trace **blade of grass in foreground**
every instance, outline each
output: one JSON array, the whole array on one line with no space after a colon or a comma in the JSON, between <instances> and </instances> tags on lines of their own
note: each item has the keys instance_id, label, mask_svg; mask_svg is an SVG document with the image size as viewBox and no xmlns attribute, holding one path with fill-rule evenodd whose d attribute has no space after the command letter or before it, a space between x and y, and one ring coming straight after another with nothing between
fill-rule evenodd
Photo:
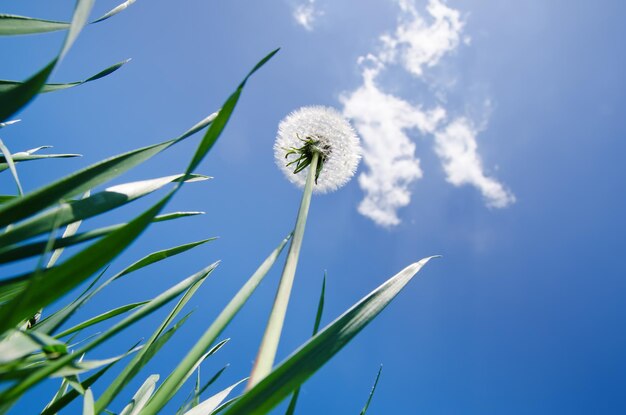
<instances>
[{"instance_id":1,"label":"blade of grass in foreground","mask_svg":"<svg viewBox=\"0 0 626 415\"><path fill-rule=\"evenodd\" d=\"M83 242L107 235L122 228L125 224L114 225L85 232L78 235L58 239L53 242L52 248L57 249ZM29 280L30 274L27 274L5 279L0 281L0 305L12 298L25 288ZM15 257L25 257L40 254L44 251L47 241L40 242L21 246L13 250L4 252L0 256L0 262L4 263L7 255L11 260L11 255L15 255ZM157 216L153 219L153 223L171 220L189 216L195 216L204 212L176 212ZM214 240L216 238L208 238L206 242Z\"/></svg>"},{"instance_id":2,"label":"blade of grass in foreground","mask_svg":"<svg viewBox=\"0 0 626 415\"><path fill-rule=\"evenodd\" d=\"M226 365L213 375L209 381L208 381L200 388L196 387L181 406L179 408L176 413L176 415L180 415L199 404L199 399L201 394L217 380L223 373L227 369L228 365Z\"/></svg>"},{"instance_id":3,"label":"blade of grass in foreground","mask_svg":"<svg viewBox=\"0 0 626 415\"><path fill-rule=\"evenodd\" d=\"M122 314L132 310L143 305L147 303L147 301L141 301L143 302L130 303L110 310L99 315L84 321L70 328L63 331L55 336L56 338L60 338L73 333L78 332L84 329Z\"/></svg>"},{"instance_id":4,"label":"blade of grass in foreground","mask_svg":"<svg viewBox=\"0 0 626 415\"><path fill-rule=\"evenodd\" d=\"M189 288L164 320L158 327L146 342L143 350L138 353L116 378L109 385L96 402L96 409L98 413L105 409L123 388L154 355L161 346L158 341L163 337L162 333L166 328L174 319L195 293L204 280L200 280L197 284L193 285ZM157 255L151 254L136 262L112 277L109 281L115 280L125 275L151 263L161 260L163 255L175 255L177 247L166 251L161 251L162 255ZM192 248L188 247L185 250Z\"/></svg>"},{"instance_id":5,"label":"blade of grass in foreground","mask_svg":"<svg viewBox=\"0 0 626 415\"><path fill-rule=\"evenodd\" d=\"M326 271L324 274L321 291L316 314L312 336L316 335L319 329L320 324L323 313L325 297L326 277ZM294 415L296 406L300 391L300 387L298 386L295 391L294 391L285 415Z\"/></svg>"},{"instance_id":6,"label":"blade of grass in foreground","mask_svg":"<svg viewBox=\"0 0 626 415\"><path fill-rule=\"evenodd\" d=\"M168 195L151 208L118 230L106 236L64 262L60 265L43 270L30 276L28 287L17 296L4 305L0 307L0 334L34 315L39 309L43 308L75 287L109 262L121 252L142 233L173 195L172 191Z\"/></svg>"},{"instance_id":7,"label":"blade of grass in foreground","mask_svg":"<svg viewBox=\"0 0 626 415\"><path fill-rule=\"evenodd\" d=\"M54 21L23 16L7 14L0 14L0 36L9 36L18 35L37 34L65 30L70 27L70 23L58 21ZM107 19L119 13L135 2L135 0L127 0L106 13L102 16L91 22L91 24L97 23Z\"/></svg>"},{"instance_id":8,"label":"blade of grass in foreground","mask_svg":"<svg viewBox=\"0 0 626 415\"><path fill-rule=\"evenodd\" d=\"M6 164L10 170L16 184L18 191L19 196L23 196L23 191L18 175L12 155L9 150L0 138L0 150L2 153L5 160L6 160Z\"/></svg>"},{"instance_id":9,"label":"blade of grass in foreground","mask_svg":"<svg viewBox=\"0 0 626 415\"><path fill-rule=\"evenodd\" d=\"M378 371L374 384L370 393L367 401L364 407L360 413L360 415L365 415L370 405L374 395L382 370L383 366L382 367L382 363Z\"/></svg>"},{"instance_id":10,"label":"blade of grass in foreground","mask_svg":"<svg viewBox=\"0 0 626 415\"><path fill-rule=\"evenodd\" d=\"M59 248L55 247L55 240L49 242L52 250L53 250L51 255L45 268L53 267L61 256L64 250L64 247ZM61 237L63 239L72 238L78 231L82 223L82 219L68 224ZM83 196L83 198L89 197L90 193L88 190ZM45 252L45 250L41 250L40 252Z\"/></svg>"},{"instance_id":11,"label":"blade of grass in foreground","mask_svg":"<svg viewBox=\"0 0 626 415\"><path fill-rule=\"evenodd\" d=\"M279 49L273 51L256 64L235 91L227 100L219 113L212 114L198 123L182 135L172 140L128 152L97 163L26 195L18 200L7 202L0 206L0 227L16 222L57 202L63 198L67 198L77 195L117 176L204 128L211 123L211 126L203 138L186 172L191 173L203 159L216 141L225 127L249 77L268 61ZM2 106L2 94L0 94L0 109Z\"/></svg>"},{"instance_id":12,"label":"blade of grass in foreground","mask_svg":"<svg viewBox=\"0 0 626 415\"><path fill-rule=\"evenodd\" d=\"M68 28L69 29L61 50L59 54L49 63L25 82L6 91L0 92L0 122L4 121L21 109L33 99L41 89L57 64L65 55L86 23L90 12L93 6L94 0L77 0L72 20ZM24 23L24 20L18 20L12 19L13 28L9 30L15 30L15 25L18 21ZM4 23L10 22L5 20Z\"/></svg>"},{"instance_id":13,"label":"blade of grass in foreground","mask_svg":"<svg viewBox=\"0 0 626 415\"><path fill-rule=\"evenodd\" d=\"M218 263L215 263L182 281L159 295L124 319L114 325L90 342L81 347L76 349L74 353L63 356L50 362L45 366L35 372L22 381L0 392L0 401L5 406L9 405L17 399L36 384L69 364L77 358L75 357L82 355L137 321L141 320L196 284L200 281L206 279L211 272L215 269Z\"/></svg>"},{"instance_id":14,"label":"blade of grass in foreground","mask_svg":"<svg viewBox=\"0 0 626 415\"><path fill-rule=\"evenodd\" d=\"M84 396L83 409L83 415L95 415L94 408L94 398L91 389L87 389L85 392Z\"/></svg>"},{"instance_id":15,"label":"blade of grass in foreground","mask_svg":"<svg viewBox=\"0 0 626 415\"><path fill-rule=\"evenodd\" d=\"M187 251L201 245L206 242L211 241L209 239L176 246L171 248L154 252L144 257L110 278L92 291L87 292L72 303L42 321L41 323L34 327L34 330L44 333L52 333L62 324L79 308L114 281L126 275L152 264Z\"/></svg>"},{"instance_id":16,"label":"blade of grass in foreground","mask_svg":"<svg viewBox=\"0 0 626 415\"><path fill-rule=\"evenodd\" d=\"M14 223L42 210L47 207L62 200L78 195L118 176L132 168L144 162L173 145L189 137L204 128L212 122L217 114L211 114L178 137L174 139L124 153L99 162L69 175L43 187L27 194L22 198L9 201L0 206L0 226L5 226Z\"/></svg>"},{"instance_id":17,"label":"blade of grass in foreground","mask_svg":"<svg viewBox=\"0 0 626 415\"><path fill-rule=\"evenodd\" d=\"M18 152L12 155L14 161L26 161L39 159L44 158L60 158L75 157L79 157L82 155L73 153L63 154L40 154L38 153L40 150L53 148L51 147L53 146L45 145L41 146L27 150ZM4 157L0 155L0 162L5 163L6 161Z\"/></svg>"},{"instance_id":18,"label":"blade of grass in foreground","mask_svg":"<svg viewBox=\"0 0 626 415\"><path fill-rule=\"evenodd\" d=\"M19 85L0 93L0 122L5 121L31 101L41 89L50 75L59 59L55 58L42 69L30 78Z\"/></svg>"},{"instance_id":19,"label":"blade of grass in foreground","mask_svg":"<svg viewBox=\"0 0 626 415\"><path fill-rule=\"evenodd\" d=\"M143 408L154 391L156 386L156 382L160 379L158 374L153 374L148 377L137 391L133 396L130 403L123 409L120 415L136 415L140 414L141 409Z\"/></svg>"},{"instance_id":20,"label":"blade of grass in foreground","mask_svg":"<svg viewBox=\"0 0 626 415\"><path fill-rule=\"evenodd\" d=\"M111 66L84 80L66 83L58 83L44 84L39 93L44 93L58 91L82 85L102 78L116 71L131 60L127 59ZM12 89L24 83L20 81L6 80L0 80L0 93Z\"/></svg>"},{"instance_id":21,"label":"blade of grass in foreground","mask_svg":"<svg viewBox=\"0 0 626 415\"><path fill-rule=\"evenodd\" d=\"M32 155L22 156L18 153L13 155L13 162L17 164L18 163L26 161L42 160L47 159L72 158L79 157L82 155L78 154L68 154L70 153L62 154L54 154L36 155ZM10 168L9 163L2 162L0 165L0 172L4 171ZM0 159L4 159L2 156Z\"/></svg>"},{"instance_id":22,"label":"blade of grass in foreground","mask_svg":"<svg viewBox=\"0 0 626 415\"><path fill-rule=\"evenodd\" d=\"M6 14L0 14L0 36L20 35L42 33L68 29L70 24L66 22L53 21L22 16Z\"/></svg>"},{"instance_id":23,"label":"blade of grass in foreground","mask_svg":"<svg viewBox=\"0 0 626 415\"><path fill-rule=\"evenodd\" d=\"M297 387L302 384L350 341L381 312L428 261L434 257L429 257L407 267L365 297L297 350L257 384L246 392L227 409L224 415L257 415L266 414L286 397Z\"/></svg>"},{"instance_id":24,"label":"blade of grass in foreground","mask_svg":"<svg viewBox=\"0 0 626 415\"><path fill-rule=\"evenodd\" d=\"M118 361L130 354L135 352L141 348L141 345L124 354L110 358L99 360L84 360L82 359L71 362L49 376L54 377L62 377L69 378L91 370L97 369ZM22 366L5 372L1 373L0 378L2 381L11 380L19 380L24 379L32 374L39 369L48 365L50 360L42 360L43 356L36 361L37 354L34 359L27 358L28 364ZM62 355L67 355L67 349L65 349Z\"/></svg>"},{"instance_id":25,"label":"blade of grass in foreground","mask_svg":"<svg viewBox=\"0 0 626 415\"><path fill-rule=\"evenodd\" d=\"M232 390L240 384L247 380L247 378L245 378L212 396L198 405L183 414L186 415L203 415L210 414L214 413L215 409L226 399Z\"/></svg>"},{"instance_id":26,"label":"blade of grass in foreground","mask_svg":"<svg viewBox=\"0 0 626 415\"><path fill-rule=\"evenodd\" d=\"M7 14L0 14L0 36L35 34L44 33L69 29L70 23L15 15ZM126 0L103 15L89 23L93 24L103 21L119 13L135 2L137 0Z\"/></svg>"},{"instance_id":27,"label":"blade of grass in foreground","mask_svg":"<svg viewBox=\"0 0 626 415\"><path fill-rule=\"evenodd\" d=\"M51 415L56 414L80 395L80 393L75 389L71 389L71 390L52 400L48 406L42 411L40 415ZM101 369L81 383L81 388L86 389L92 385L109 370L109 369L118 362L114 362Z\"/></svg>"},{"instance_id":28,"label":"blade of grass in foreground","mask_svg":"<svg viewBox=\"0 0 626 415\"><path fill-rule=\"evenodd\" d=\"M99 18L91 22L91 24L97 23L105 20L121 12L134 3L137 0L127 0L112 9Z\"/></svg>"},{"instance_id":29,"label":"blade of grass in foreground","mask_svg":"<svg viewBox=\"0 0 626 415\"><path fill-rule=\"evenodd\" d=\"M0 246L4 246L30 238L67 224L89 218L110 211L154 192L173 182L187 181L192 182L207 180L207 176L191 174L186 176L182 174L126 183L110 187L84 198L63 203L29 219L13 226L10 230L0 236Z\"/></svg>"},{"instance_id":30,"label":"blade of grass in foreground","mask_svg":"<svg viewBox=\"0 0 626 415\"><path fill-rule=\"evenodd\" d=\"M197 359L188 371L181 379L172 391L170 398L174 396L178 391L186 382L207 358L211 356L221 349L230 339L227 338L219 342ZM155 394L159 393L159 388ZM172 375L173 374L169 374L168 378Z\"/></svg>"},{"instance_id":31,"label":"blade of grass in foreground","mask_svg":"<svg viewBox=\"0 0 626 415\"><path fill-rule=\"evenodd\" d=\"M143 415L151 414L155 414L162 409L172 396L173 392L178 389L181 380L182 380L208 347L215 342L217 338L247 301L257 287L271 268L279 255L289 240L290 236L287 236L279 245L265 260L228 304L174 370L151 399L147 406L144 408Z\"/></svg>"},{"instance_id":32,"label":"blade of grass in foreground","mask_svg":"<svg viewBox=\"0 0 626 415\"><path fill-rule=\"evenodd\" d=\"M58 250L95 239L100 237L105 236L122 227L125 224L117 224L91 230L74 235L64 235L53 240L51 246L52 249ZM0 264L11 262L34 256L39 255L43 252L46 244L44 241L40 241L27 244L19 245L13 245L0 249ZM151 222L156 223L177 218L172 216L159 215ZM0 291L10 280L8 279L0 281ZM205 242L211 241L217 239L216 237L206 239ZM191 214L199 214L196 211Z\"/></svg>"}]
</instances>

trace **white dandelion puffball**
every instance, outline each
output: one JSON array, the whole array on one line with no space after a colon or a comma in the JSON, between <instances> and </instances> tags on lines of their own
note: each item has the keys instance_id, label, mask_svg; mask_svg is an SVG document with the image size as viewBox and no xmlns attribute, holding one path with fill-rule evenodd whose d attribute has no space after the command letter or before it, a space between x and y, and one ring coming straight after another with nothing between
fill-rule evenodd
<instances>
[{"instance_id":1,"label":"white dandelion puffball","mask_svg":"<svg viewBox=\"0 0 626 415\"><path fill-rule=\"evenodd\" d=\"M298 158L298 154L287 154L293 149L302 148L306 140L314 140L318 143L314 147L320 154L320 162L323 157L323 165L317 181L313 186L313 191L317 193L325 193L336 190L346 184L355 173L361 157L361 151L359 139L349 122L336 110L330 107L318 106L306 106L291 113L280 122L274 147L275 159L276 163L290 181L300 187L304 187L310 166L294 174L296 164L286 165Z\"/></svg>"}]
</instances>

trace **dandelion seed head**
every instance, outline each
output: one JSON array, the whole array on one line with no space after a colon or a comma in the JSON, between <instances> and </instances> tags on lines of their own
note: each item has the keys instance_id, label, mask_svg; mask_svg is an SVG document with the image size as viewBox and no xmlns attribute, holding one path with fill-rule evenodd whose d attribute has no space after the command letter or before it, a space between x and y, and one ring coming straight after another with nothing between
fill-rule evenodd
<instances>
[{"instance_id":1,"label":"dandelion seed head","mask_svg":"<svg viewBox=\"0 0 626 415\"><path fill-rule=\"evenodd\" d=\"M346 184L355 173L361 157L361 151L359 139L349 122L336 110L330 107L318 106L306 106L291 113L280 122L274 148L276 163L290 181L300 187L304 187L309 169L308 167L294 174L294 165L286 165L295 158L293 154L288 154L290 149L302 147L307 139L317 141L315 148L325 160L316 184L312 187L315 193L326 193L336 190Z\"/></svg>"}]
</instances>

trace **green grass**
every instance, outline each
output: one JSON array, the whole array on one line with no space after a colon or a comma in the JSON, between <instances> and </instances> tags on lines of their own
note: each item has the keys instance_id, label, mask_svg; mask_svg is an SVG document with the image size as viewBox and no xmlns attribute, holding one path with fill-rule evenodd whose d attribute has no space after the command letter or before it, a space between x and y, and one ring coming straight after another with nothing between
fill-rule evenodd
<instances>
[{"instance_id":1,"label":"green grass","mask_svg":"<svg viewBox=\"0 0 626 415\"><path fill-rule=\"evenodd\" d=\"M54 414L81 398L84 414L100 414L110 410L123 414L157 414L179 397L180 390L195 376L195 385L184 400L174 404L180 414L264 414L292 395L287 414L295 414L299 387L373 320L431 258L408 266L365 297L320 331L326 287L324 280L315 318L313 336L276 367L274 360L299 255L311 193L305 193L294 233L281 240L231 299L217 298L213 302L224 304L222 312L202 329L199 338L180 353L179 362L168 375L147 375L138 391L128 391L128 386L182 327L191 313L183 312L206 279L218 268L218 263L210 264L155 296L101 311L95 315L85 315L82 307L106 288L113 291L115 282L137 271L183 254L192 255L194 249L216 239L209 237L152 252L108 277L108 268L152 224L202 214L194 211L162 213L185 184L208 179L195 171L226 128L249 79L278 53L278 48L259 60L217 110L175 138L107 158L36 189L23 191L19 178L20 163L45 163L52 159L74 157L78 154L39 154L46 146L12 153L0 140L0 171L13 175L17 193L0 195L0 264L12 264L18 273L0 278L0 413L7 413L15 403L32 393L35 386L43 382L60 382L57 392L41 410L42 415ZM199 371L206 359L220 359L219 350L229 344L219 337L248 301L264 278L279 261L285 247L289 252L286 258L277 309L260 352L260 372L253 373L247 391L228 399L235 389L248 379L237 379L227 388L216 392L210 388L225 373L226 365L203 383ZM0 128L10 134L11 118L43 93L59 91L96 81L121 69L127 59L81 81L49 84L48 79L54 68L61 63L79 34L88 25L93 0L77 0L72 22L59 22L29 17L0 14L0 37L66 31L66 37L54 59L25 81L0 80ZM97 188L205 129L181 174L127 183L97 191ZM169 305L169 313L139 345L130 341L127 353L96 360L90 358L90 352L115 336L125 336L125 330ZM150 194L163 193L155 204L124 222L83 230L92 220ZM116 15L135 2L127 0L90 23L99 23ZM96 326L100 333L84 339L83 330ZM369 406L380 376L379 372L362 415ZM37 266L22 265L25 258L38 258ZM83 291L62 303L64 297L84 285ZM100 384L106 372L110 375L108 384ZM65 255L63 249L73 247L72 256ZM120 404L122 398L131 396L130 402ZM250 356L241 356L241 361L249 362ZM68 327L69 318L79 321ZM97 384L98 396L91 389ZM234 334L246 338L246 332ZM58 310L48 315L49 308Z\"/></svg>"}]
</instances>

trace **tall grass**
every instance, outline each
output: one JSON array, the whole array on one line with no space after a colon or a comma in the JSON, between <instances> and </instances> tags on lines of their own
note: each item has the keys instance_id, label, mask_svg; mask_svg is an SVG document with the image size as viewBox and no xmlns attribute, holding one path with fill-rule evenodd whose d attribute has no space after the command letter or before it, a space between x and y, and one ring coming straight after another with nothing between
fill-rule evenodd
<instances>
[{"instance_id":1,"label":"tall grass","mask_svg":"<svg viewBox=\"0 0 626 415\"><path fill-rule=\"evenodd\" d=\"M209 264L151 299L105 310L95 317L83 316L81 308L106 287L134 272L189 251L210 241L205 239L163 249L147 255L109 277L108 266L153 223L196 215L201 212L166 212L168 204L186 183L207 179L194 172L223 132L250 77L276 54L276 49L260 60L218 109L178 136L162 142L114 156L24 193L19 180L20 163L77 156L73 154L39 154L46 146L11 153L5 142L0 141L0 170L13 175L16 193L0 195L0 264L12 264L15 270L23 258L38 258L36 266L0 279L0 413L7 413L16 402L32 393L34 387L43 382L59 382L58 392L41 409L41 414L56 414L77 399L82 399L84 413L156 414L172 401L186 381L195 377L195 388L178 405L180 414L263 414L294 393L287 413L294 414L298 388L379 314L430 258L424 259L407 267L365 297L323 329L318 330L324 301L324 289L321 295L312 338L276 366L272 357L262 373L245 392L227 401L228 396L244 379L221 391L209 393L212 383L223 374L223 369L203 384L198 373L202 362L227 344L218 337L246 303L287 245L294 251L302 241L302 230L267 249L269 254L231 300L223 299L227 305L180 357L178 365L166 376L150 375L137 391L128 391L128 385L185 323L189 315L182 312L208 276L218 268L218 263ZM24 81L0 80L0 133L9 135L13 117L41 93L58 91L98 80L118 70L125 62L117 63L84 80L65 84L48 83L53 68L60 64L81 31L88 25L101 22L119 13L135 1L128 0L104 15L89 22L93 0L77 0L71 23L2 14L0 18L0 36L6 36L65 31L66 37L57 55L46 65ZM103 185L180 142L202 133L195 150L181 174L128 183L98 190ZM90 351L166 306L170 310L146 340L129 348L126 354L98 360L90 359ZM164 192L159 201L127 222L81 231L82 223L154 192ZM116 374L111 382L99 387L104 391L96 397L91 389L107 372ZM84 284L88 287L65 304L58 304L66 295ZM99 325L100 333L83 339L82 330ZM133 397L126 406L114 409L119 395ZM77 248L71 256L61 255L66 247ZM70 316L80 321L68 327ZM361 413L366 413L373 391ZM46 313L53 303L58 311Z\"/></svg>"}]
</instances>

